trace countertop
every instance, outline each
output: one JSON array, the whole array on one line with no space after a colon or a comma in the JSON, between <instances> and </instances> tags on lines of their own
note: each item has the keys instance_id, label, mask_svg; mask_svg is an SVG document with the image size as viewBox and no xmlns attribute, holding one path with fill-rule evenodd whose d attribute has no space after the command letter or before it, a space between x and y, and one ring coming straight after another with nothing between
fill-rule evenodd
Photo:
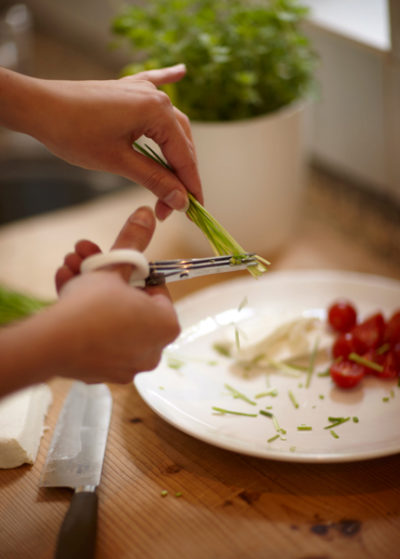
<instances>
[{"instance_id":1,"label":"countertop","mask_svg":"<svg viewBox=\"0 0 400 559\"><path fill-rule=\"evenodd\" d=\"M332 464L295 464L248 457L214 447L185 434L163 421L142 401L133 385L123 386L111 385L114 406L99 495L98 558L141 558L174 559L178 557L236 559L270 557L299 558L396 558L400 543L400 455L354 463ZM363 205L364 197L350 195L343 184L314 170L310 176L301 215L292 240L278 253L269 256L274 270L320 269L350 270L400 279L399 223L391 208L389 217L376 203ZM122 223L135 207L154 203L153 197L142 188L133 188L104 197L86 204L9 224L0 229L0 282L45 297L54 297L53 272L76 240L83 237L95 240L107 250ZM55 378L50 383L54 398L46 423L49 428L45 433L35 465L0 472L1 509L0 550L2 559L43 559L52 557L57 533L72 496L68 489L38 489L38 481L57 416L70 384L69 380ZM175 214L159 227L147 254L149 258L189 256L191 250L182 243L182 228L187 225L185 216ZM214 278L179 283L172 286L171 292L175 301L214 282ZM168 491L168 497L160 496L163 489Z\"/></svg>"}]
</instances>

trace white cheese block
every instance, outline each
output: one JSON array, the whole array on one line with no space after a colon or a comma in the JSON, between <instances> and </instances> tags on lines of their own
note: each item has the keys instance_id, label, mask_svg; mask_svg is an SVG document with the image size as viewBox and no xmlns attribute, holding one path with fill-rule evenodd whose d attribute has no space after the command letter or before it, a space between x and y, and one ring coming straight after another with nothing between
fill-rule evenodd
<instances>
[{"instance_id":1,"label":"white cheese block","mask_svg":"<svg viewBox=\"0 0 400 559\"><path fill-rule=\"evenodd\" d=\"M52 394L50 388L45 384L39 384L16 392L0 400L0 468L15 468L25 463L33 464L36 459L41 438L44 431L44 422L47 412L52 400Z\"/></svg>"}]
</instances>

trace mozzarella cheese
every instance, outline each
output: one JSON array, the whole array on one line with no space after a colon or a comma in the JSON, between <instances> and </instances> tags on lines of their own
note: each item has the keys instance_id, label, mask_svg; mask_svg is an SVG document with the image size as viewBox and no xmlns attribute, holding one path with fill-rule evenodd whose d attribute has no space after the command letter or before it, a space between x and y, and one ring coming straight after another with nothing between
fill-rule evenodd
<instances>
[{"instance_id":1,"label":"mozzarella cheese","mask_svg":"<svg viewBox=\"0 0 400 559\"><path fill-rule=\"evenodd\" d=\"M19 391L0 400L0 468L15 468L25 463L33 464L36 459L41 438L44 431L44 421L52 399L51 389L45 384L40 384Z\"/></svg>"}]
</instances>

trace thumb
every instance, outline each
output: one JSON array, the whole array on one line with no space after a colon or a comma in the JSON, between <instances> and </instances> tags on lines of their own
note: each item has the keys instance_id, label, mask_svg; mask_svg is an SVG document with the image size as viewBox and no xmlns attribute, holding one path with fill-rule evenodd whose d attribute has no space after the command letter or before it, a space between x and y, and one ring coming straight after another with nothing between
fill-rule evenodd
<instances>
[{"instance_id":1,"label":"thumb","mask_svg":"<svg viewBox=\"0 0 400 559\"><path fill-rule=\"evenodd\" d=\"M159 86L164 84L176 82L180 80L185 76L186 72L186 66L183 64L178 64L176 65L159 69L149 70L137 73L132 76L128 76L122 79L138 79L150 81L152 83L156 86Z\"/></svg>"},{"instance_id":2,"label":"thumb","mask_svg":"<svg viewBox=\"0 0 400 559\"><path fill-rule=\"evenodd\" d=\"M143 252L147 247L154 233L156 222L153 210L150 207L142 206L135 211L127 220L118 235L111 249L127 248L134 249ZM127 264L114 267L127 282L132 272L132 265Z\"/></svg>"}]
</instances>

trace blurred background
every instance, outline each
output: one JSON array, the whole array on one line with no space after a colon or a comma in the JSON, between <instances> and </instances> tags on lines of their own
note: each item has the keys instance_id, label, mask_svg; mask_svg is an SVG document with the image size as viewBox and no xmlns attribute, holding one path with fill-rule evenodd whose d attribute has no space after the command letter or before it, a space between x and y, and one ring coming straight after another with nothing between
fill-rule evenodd
<instances>
[{"instance_id":1,"label":"blurred background","mask_svg":"<svg viewBox=\"0 0 400 559\"><path fill-rule=\"evenodd\" d=\"M307 117L307 150L310 169L309 196L321 203L329 219L341 219L342 225L356 229L362 225L363 233L376 248L398 258L399 254L400 192L400 3L396 0L302 0L311 9L306 28L320 59L317 75L319 85L316 99L310 104ZM46 78L77 79L100 79L117 77L123 65L131 61L131 54L121 49L113 49L110 22L123 4L123 0L28 0L20 3L7 0L0 0L0 65L25 73ZM121 189L136 188L125 180L102 173L84 171L57 160L44 147L28 137L0 129L0 224L107 195Z\"/></svg>"}]
</instances>

